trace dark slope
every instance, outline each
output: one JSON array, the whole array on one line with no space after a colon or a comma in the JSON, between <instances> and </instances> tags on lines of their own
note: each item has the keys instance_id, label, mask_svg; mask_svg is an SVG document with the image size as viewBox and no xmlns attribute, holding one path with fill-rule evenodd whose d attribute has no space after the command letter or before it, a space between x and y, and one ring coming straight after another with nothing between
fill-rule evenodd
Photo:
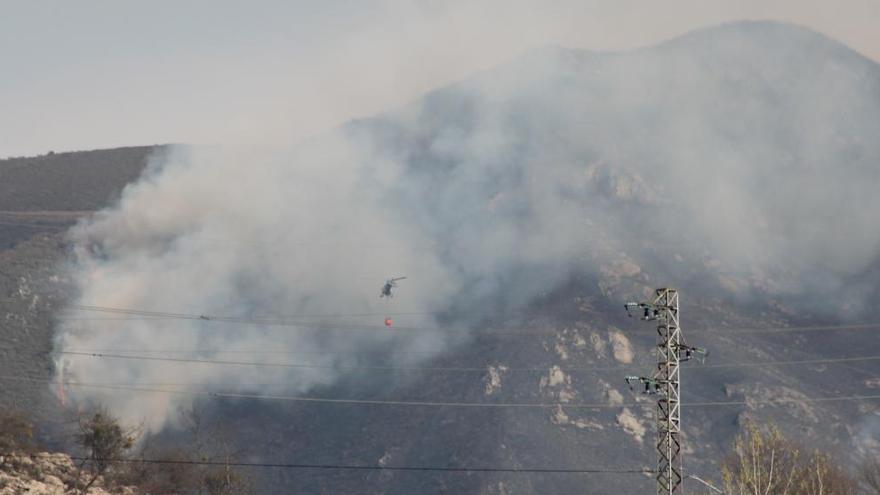
<instances>
[{"instance_id":1,"label":"dark slope","mask_svg":"<svg viewBox=\"0 0 880 495\"><path fill-rule=\"evenodd\" d=\"M63 271L67 249L65 231L78 219L96 210L110 206L127 184L136 180L147 166L150 155L160 156L163 151L161 145L80 152L58 153L37 157L0 160L0 375L44 379L52 378L53 372L47 352L52 349L52 314L49 308L57 307L70 296L72 288ZM69 421L49 386L15 380L4 382L0 406L21 408L39 424L45 441L57 446L67 442L67 437L57 434L64 421Z\"/></svg>"}]
</instances>

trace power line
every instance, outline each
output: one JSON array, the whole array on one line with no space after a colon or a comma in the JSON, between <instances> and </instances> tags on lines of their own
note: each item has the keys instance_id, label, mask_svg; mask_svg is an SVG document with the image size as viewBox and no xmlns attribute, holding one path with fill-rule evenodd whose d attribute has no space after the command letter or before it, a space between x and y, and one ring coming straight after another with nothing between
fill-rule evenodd
<instances>
[{"instance_id":1,"label":"power line","mask_svg":"<svg viewBox=\"0 0 880 495\"><path fill-rule=\"evenodd\" d=\"M802 356L807 359L821 359L819 353L815 352L807 352L801 349L793 348L787 345L783 344L785 352L790 352ZM875 375L871 372L862 368L845 363L837 363L841 367L873 378Z\"/></svg>"},{"instance_id":2,"label":"power line","mask_svg":"<svg viewBox=\"0 0 880 495\"><path fill-rule=\"evenodd\" d=\"M53 354L115 359L221 365L261 367L302 368L379 371L421 371L444 372L487 372L491 366L500 369L499 365L487 365L480 367L391 366L367 365L343 365L300 363L275 363L167 357L76 351L52 351ZM701 368L733 368L778 366L845 363L875 361L880 360L880 355L868 356L798 360L787 360L741 363L722 363L701 365ZM633 365L621 366L617 365L601 367L580 367L558 368L562 372L613 371L631 368ZM554 364L541 367L504 367L502 372L536 372L545 373L552 369L558 369Z\"/></svg>"},{"instance_id":3,"label":"power line","mask_svg":"<svg viewBox=\"0 0 880 495\"><path fill-rule=\"evenodd\" d=\"M428 355L440 354L443 350L439 349L431 351L400 351L380 350L362 351L330 350L312 350L304 351L282 350L252 349L211 349L207 348L199 349L148 349L104 348L102 349L69 349L74 352L84 353L136 353L159 354L198 354L209 352L216 354L238 354L261 355L322 355L326 354L335 355L395 355L399 354ZM45 351L49 354L54 351Z\"/></svg>"},{"instance_id":4,"label":"power line","mask_svg":"<svg viewBox=\"0 0 880 495\"><path fill-rule=\"evenodd\" d=\"M136 392L220 398L285 401L292 402L342 404L432 407L495 408L538 408L542 409L559 407L579 409L604 409L626 407L652 406L646 402L635 402L615 404L603 403L568 403L564 402L544 403L463 402L443 401L416 401L369 399L350 399L330 398L222 392L174 390L157 388L99 384L86 382L64 382L53 379L6 376L0 376L0 379L44 383L52 385L127 391ZM791 398L781 397L770 399L740 400L734 401L707 401L682 403L682 407L712 407L746 405L781 405L790 403L860 401L880 399L880 394L860 395Z\"/></svg>"},{"instance_id":5,"label":"power line","mask_svg":"<svg viewBox=\"0 0 880 495\"><path fill-rule=\"evenodd\" d=\"M184 313L163 312L99 306L83 305L70 305L64 309L71 310L141 316L153 318L167 318L198 319L202 320L206 319L218 321L282 321L300 318L323 318L380 316L391 315L395 316L412 315L437 315L438 311L398 312L393 313L385 312L337 313L307 313L271 316L272 317L254 317L250 318L216 315L199 315Z\"/></svg>"},{"instance_id":6,"label":"power line","mask_svg":"<svg viewBox=\"0 0 880 495\"><path fill-rule=\"evenodd\" d=\"M16 227L38 228L61 229L66 229L76 222L75 220L44 220L47 222L56 222L57 223L17 222L0 221L0 225ZM57 222L65 222L68 224L59 225Z\"/></svg>"},{"instance_id":7,"label":"power line","mask_svg":"<svg viewBox=\"0 0 880 495\"><path fill-rule=\"evenodd\" d=\"M650 474L654 471L644 469L569 468L521 468L449 466L393 466L371 465L296 463L273 463L209 461L205 460L200 461L167 459L117 458L99 458L98 461L120 463L133 463L177 465L225 466L234 467L263 468L303 469L377 471L452 472L520 473L549 474ZM0 454L2 456L35 457L43 454ZM95 458L70 456L73 461L93 461Z\"/></svg>"},{"instance_id":8,"label":"power line","mask_svg":"<svg viewBox=\"0 0 880 495\"><path fill-rule=\"evenodd\" d=\"M778 405L794 403L795 404L804 402L815 403L830 402L876 400L880 399L880 394L862 395L840 396L820 397L786 398L781 398L757 400L723 401L686 402L681 405L684 407L707 407L722 406L745 405Z\"/></svg>"},{"instance_id":9,"label":"power line","mask_svg":"<svg viewBox=\"0 0 880 495\"><path fill-rule=\"evenodd\" d=\"M303 322L289 320L299 318L324 317L328 318L391 315L426 315L439 314L435 312L383 313L335 313L292 315L277 317L234 317L217 315L153 311L136 309L86 305L71 305L69 309L79 311L101 312L162 319L175 319L209 321L244 324L292 326L303 326ZM799 332L826 330L856 330L880 328L880 322L868 322L870 323L771 327L754 327L720 328L689 330L689 333L726 334L733 334ZM440 328L424 327L397 327L398 329L440 331ZM556 334L552 331L529 332L521 331L516 334ZM371 327L384 328L377 325L358 325L357 328L367 328Z\"/></svg>"},{"instance_id":10,"label":"power line","mask_svg":"<svg viewBox=\"0 0 880 495\"><path fill-rule=\"evenodd\" d=\"M376 355L380 356L391 355L438 355L448 349L439 349L428 351L401 351L379 350L363 351L349 350L309 350L305 351L285 350L250 349L225 349L207 348L171 349L93 348L76 348L63 351L44 351L40 354L62 353L85 354L109 354L124 353L123 357L136 356L146 354L197 354L210 353L218 355L229 354L260 355ZM700 364L700 368L724 368L757 367L783 365L832 364L880 360L880 355L848 356L830 358L812 357L808 359L794 360L782 360L718 363ZM606 371L628 369L632 368L635 364L629 363L624 365L597 367L585 367L559 368L563 371ZM543 368L537 367L518 368L514 367L505 367L509 371L517 371L537 369L547 370L552 365L548 365ZM798 352L806 356L819 356L814 353ZM484 366L498 366L503 363L488 364Z\"/></svg>"},{"instance_id":11,"label":"power line","mask_svg":"<svg viewBox=\"0 0 880 495\"><path fill-rule=\"evenodd\" d=\"M254 320L242 321L225 321L206 318L173 318L196 321L200 320L206 323L218 322L231 324L260 325L315 332L334 332L365 333L371 331L381 331L395 337L403 337L418 333L437 333L450 335L473 336L480 336L529 337L539 335L552 336L557 334L553 331L535 331L531 330L519 331L478 330L473 327L442 327L385 325L357 324L347 324L343 325L327 322L267 322ZM123 318L109 321L157 321L168 320L162 318ZM41 330L46 328L32 325L22 325L21 327ZM59 318L60 321L80 321L77 319ZM94 330L109 330L106 328L90 327ZM112 330L120 330L122 326L116 326ZM193 326L185 330L197 330ZM386 316L394 316L393 313Z\"/></svg>"},{"instance_id":12,"label":"power line","mask_svg":"<svg viewBox=\"0 0 880 495\"><path fill-rule=\"evenodd\" d=\"M95 213L99 210L0 210L0 217L27 218L34 218L65 219L76 220Z\"/></svg>"},{"instance_id":13,"label":"power line","mask_svg":"<svg viewBox=\"0 0 880 495\"><path fill-rule=\"evenodd\" d=\"M78 352L74 351L55 351L54 354L82 356L101 358L172 362L218 365L265 367L300 368L334 369L345 370L401 371L448 371L471 372L486 372L488 367L429 367L407 366L379 366L361 365L357 366L345 365L298 363L268 363L237 361L201 359L162 357ZM516 371L539 371L546 372L548 368L520 368Z\"/></svg>"},{"instance_id":14,"label":"power line","mask_svg":"<svg viewBox=\"0 0 880 495\"><path fill-rule=\"evenodd\" d=\"M74 311L94 311L124 315L120 318L108 319L60 318L64 321L142 321L181 320L248 325L277 326L312 331L337 331L362 332L373 330L430 333L447 333L470 334L482 336L512 336L559 335L557 330L534 330L527 327L515 329L518 331L500 330L478 330L473 327L392 326L363 324L341 324L318 321L302 321L295 318L318 318L317 314L301 315L289 315L285 317L236 317L189 313L177 313L97 306L74 305L67 308ZM689 333L716 337L755 334L766 334L821 331L848 331L880 329L880 321L869 323L801 326L711 328L690 330ZM320 316L327 318L342 317L420 315L435 315L440 313L424 312L392 313L327 313Z\"/></svg>"},{"instance_id":15,"label":"power line","mask_svg":"<svg viewBox=\"0 0 880 495\"><path fill-rule=\"evenodd\" d=\"M236 322L224 321L223 323L251 325L262 325L272 327L292 328L305 331L364 333L371 331L380 331L396 333L399 337L415 333L426 334L434 333L438 334L507 337L556 336L557 332L550 330L543 331L539 330L523 330L517 331L495 330L479 330L475 328L463 327L444 327L410 326L395 325L391 326L366 324L356 325L340 325L335 323L317 322L312 323L300 322L269 322L247 321Z\"/></svg>"},{"instance_id":16,"label":"power line","mask_svg":"<svg viewBox=\"0 0 880 495\"><path fill-rule=\"evenodd\" d=\"M440 371L459 372L486 372L491 365L480 367L443 367L421 366L390 366L368 365L344 365L297 363L268 363L221 360L182 358L94 353L71 351L54 351L53 354L82 356L102 358L170 362L222 365L263 367L336 369L341 370L399 371L431 371L436 372ZM530 368L505 368L504 371L529 372L547 372L551 367L534 367ZM562 371L582 371L575 368L570 368ZM617 367L610 367L604 369L617 369Z\"/></svg>"},{"instance_id":17,"label":"power line","mask_svg":"<svg viewBox=\"0 0 880 495\"><path fill-rule=\"evenodd\" d=\"M721 328L689 330L689 333L710 334L720 335L725 334L755 334L782 333L796 332L827 331L863 330L880 328L880 323L863 323L859 324L848 324L826 325L775 327L730 328Z\"/></svg>"},{"instance_id":18,"label":"power line","mask_svg":"<svg viewBox=\"0 0 880 495\"><path fill-rule=\"evenodd\" d=\"M119 385L107 385L83 382L63 382L52 379L0 376L0 379L45 383L51 385L126 391L146 393L164 393L174 395L221 398L286 401L291 402L367 405L411 406L418 407L453 407L476 408L534 408L543 409L563 406L567 408L583 408L594 409L618 407L600 403L591 404L579 403L517 403L481 402L427 401L415 401L368 399L344 399L263 394L256 394L225 392L195 391L162 389L149 387L135 387Z\"/></svg>"},{"instance_id":19,"label":"power line","mask_svg":"<svg viewBox=\"0 0 880 495\"><path fill-rule=\"evenodd\" d=\"M290 315L286 317L235 317L203 314L177 313L96 306L72 305L67 308L76 311L99 312L132 316L143 321L160 320L181 320L250 325L275 326L290 327L307 330L358 331L362 332L373 329L389 330L387 325L349 324L341 325L337 323L315 322L307 322L296 320L296 318L320 318L380 316L425 315L437 315L439 312L369 313L343 313L335 314L327 313L319 316L315 314L303 315ZM471 328L460 327L393 326L391 330L427 333L453 333L466 334L475 331ZM520 330L515 332L491 330L484 330L477 333L496 335L554 335L553 331ZM77 318L61 318L64 320L77 321ZM133 318L122 318L127 321Z\"/></svg>"},{"instance_id":20,"label":"power line","mask_svg":"<svg viewBox=\"0 0 880 495\"><path fill-rule=\"evenodd\" d=\"M873 356L844 357L836 358L824 358L797 360L784 360L757 362L741 363L724 363L702 364L699 368L727 368L750 367L763 367L789 365L831 364L858 362L863 362L880 360L880 356Z\"/></svg>"}]
</instances>

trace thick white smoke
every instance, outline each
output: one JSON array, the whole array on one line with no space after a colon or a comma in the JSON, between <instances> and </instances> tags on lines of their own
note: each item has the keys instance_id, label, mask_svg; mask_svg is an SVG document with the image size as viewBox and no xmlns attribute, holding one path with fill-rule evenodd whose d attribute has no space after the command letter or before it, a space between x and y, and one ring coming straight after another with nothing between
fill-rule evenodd
<instances>
[{"instance_id":1,"label":"thick white smoke","mask_svg":"<svg viewBox=\"0 0 880 495\"><path fill-rule=\"evenodd\" d=\"M77 226L70 234L75 248L74 274L80 288L77 304L251 318L281 318L291 322L292 315L330 315L300 319L307 328L168 319L158 320L79 311L62 321L58 349L123 349L176 357L175 350L197 350L198 359L236 359L251 362L306 362L327 368L286 369L131 361L62 355L58 364L66 380L94 383L142 383L146 387L184 382L196 390L250 390L296 393L336 380L335 366L358 363L357 355L308 353L312 351L382 351L395 336L395 329L383 328L383 313L417 312L428 316L397 317L397 325L432 325L431 316L457 287L432 254L419 232L388 220L396 215L381 184L365 185L350 144L328 138L317 147L267 156L255 151L177 148L158 158L155 169L125 191L118 205ZM125 418L144 419L152 430L161 427L174 402L183 403L191 398L160 394L128 393L118 390L74 389L71 396L104 402ZM420 333L417 338L396 342L395 351L440 352L444 347L442 334ZM379 289L387 276L409 275L393 301L379 299ZM223 354L223 350L296 351L303 355ZM398 173L392 164L375 164L389 182ZM365 313L376 316L349 318L332 316Z\"/></svg>"},{"instance_id":2,"label":"thick white smoke","mask_svg":"<svg viewBox=\"0 0 880 495\"><path fill-rule=\"evenodd\" d=\"M73 230L77 304L242 317L386 312L387 302L378 300L378 287L389 276L408 275L388 311L424 313L419 325L435 325L430 315L454 307L477 313L519 306L577 273L608 274L623 264L643 282L721 288L731 294L806 296L839 288L820 310L859 307L869 292L851 280L876 263L880 234L872 223L880 201L876 194L880 100L880 68L814 32L773 23L744 23L688 36L653 49L611 54L552 49L534 51L501 68L431 94L401 110L357 123L303 145L275 151L183 148L163 158L142 180L126 189L119 204ZM229 348L310 351L382 350L396 337L376 318L342 321L363 327L347 333L334 332L328 317L314 331L184 320L62 321L58 349L200 349L200 359L217 359ZM305 392L339 377L332 367L354 361L342 354L315 354L308 361L331 367L319 369L244 368L61 356L58 366L70 380L161 383L187 381L199 389ZM105 401L126 417L146 418L152 428L161 427L173 402L189 400L182 396L75 389L76 399ZM442 351L449 333L416 333L395 345L394 350Z\"/></svg>"}]
</instances>

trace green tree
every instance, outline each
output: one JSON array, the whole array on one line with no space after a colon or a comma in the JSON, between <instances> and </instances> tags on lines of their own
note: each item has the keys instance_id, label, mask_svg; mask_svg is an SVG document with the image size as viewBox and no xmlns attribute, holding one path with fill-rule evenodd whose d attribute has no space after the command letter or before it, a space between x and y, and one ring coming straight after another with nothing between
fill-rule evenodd
<instances>
[{"instance_id":1,"label":"green tree","mask_svg":"<svg viewBox=\"0 0 880 495\"><path fill-rule=\"evenodd\" d=\"M91 412L80 416L76 441L86 450L86 456L80 465L80 469L88 468L91 473L90 479L79 489L85 494L99 476L104 475L113 463L122 460L124 456L134 445L139 433L139 428L124 428L116 417L112 416L103 406L99 406Z\"/></svg>"}]
</instances>

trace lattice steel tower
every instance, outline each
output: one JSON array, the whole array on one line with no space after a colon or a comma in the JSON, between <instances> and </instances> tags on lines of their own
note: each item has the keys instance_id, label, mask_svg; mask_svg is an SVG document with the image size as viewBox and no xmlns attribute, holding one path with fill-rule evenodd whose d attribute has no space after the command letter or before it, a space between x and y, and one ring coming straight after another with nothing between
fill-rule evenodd
<instances>
[{"instance_id":1,"label":"lattice steel tower","mask_svg":"<svg viewBox=\"0 0 880 495\"><path fill-rule=\"evenodd\" d=\"M655 375L659 388L657 427L658 434L657 447L659 454L657 479L658 483L658 493L671 494L676 491L682 480L680 452L681 448L680 435L681 430L680 423L681 418L680 397L680 370L681 330L679 324L679 299L676 289L657 289L654 304L657 312L658 328L658 368Z\"/></svg>"},{"instance_id":2,"label":"lattice steel tower","mask_svg":"<svg viewBox=\"0 0 880 495\"><path fill-rule=\"evenodd\" d=\"M703 349L684 345L679 321L679 299L677 289L662 288L657 290L653 302L629 303L625 305L628 312L632 308L640 308L645 311L641 319L658 322L658 368L651 378L634 376L626 377L628 383L637 381L645 384L644 393L658 394L656 425L657 429L657 450L659 455L657 469L658 494L669 495L675 493L680 486L683 478L681 458L680 454L681 450L680 363L696 355L703 356L708 353Z\"/></svg>"}]
</instances>

